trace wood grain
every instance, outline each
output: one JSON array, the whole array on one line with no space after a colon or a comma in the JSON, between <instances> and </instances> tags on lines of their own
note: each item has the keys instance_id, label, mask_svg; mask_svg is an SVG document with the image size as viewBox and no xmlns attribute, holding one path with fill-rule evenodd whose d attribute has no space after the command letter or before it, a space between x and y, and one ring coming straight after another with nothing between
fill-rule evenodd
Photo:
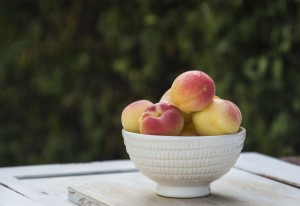
<instances>
[{"instance_id":1,"label":"wood grain","mask_svg":"<svg viewBox=\"0 0 300 206\"><path fill-rule=\"evenodd\" d=\"M139 206L154 205L161 206L170 205L175 206L188 205L192 206L197 205L274 205L297 205L300 201L300 190L296 188L274 181L245 172L234 169L232 169L227 175L213 183L211 187L212 191L212 195L203 198L183 199L167 198L158 196L155 192L156 184L139 173L133 174L133 173L125 178L121 175L113 180L106 181L104 179L91 182L78 186L69 186L68 193L69 200L81 206L86 206L90 205L97 206Z\"/></svg>"},{"instance_id":2,"label":"wood grain","mask_svg":"<svg viewBox=\"0 0 300 206\"><path fill-rule=\"evenodd\" d=\"M235 167L240 170L234 169L228 174L221 179L212 184L212 188L213 194L209 197L198 199L188 199L187 202L180 199L163 198L155 194L155 184L135 171L135 167L130 160L110 161L86 163L43 165L0 168L0 206L22 205L61 206L74 206L75 204L68 201L68 186L71 186L70 191L83 187L94 185L96 194L103 196L102 200L89 200L90 197L85 197L85 193L80 195L88 201L82 205L110 205L119 201L118 205L125 205L121 198L126 198L130 201L135 200L142 205L143 197L151 205L158 205L163 202L166 204L183 205L270 205L299 205L299 189L285 184L295 185L299 183L299 167L286 163L276 159L255 153L242 153ZM69 194L69 199L77 199ZM141 192L146 195L141 197ZM282 181L284 184L275 181ZM101 201L108 200L104 203ZM254 174L250 174L247 171Z\"/></svg>"},{"instance_id":3,"label":"wood grain","mask_svg":"<svg viewBox=\"0 0 300 206\"><path fill-rule=\"evenodd\" d=\"M300 188L300 167L271 157L257 153L243 153L239 158L237 162L234 167L238 169L246 171L261 176L291 185Z\"/></svg>"},{"instance_id":4,"label":"wood grain","mask_svg":"<svg viewBox=\"0 0 300 206\"><path fill-rule=\"evenodd\" d=\"M41 205L69 206L74 204L67 200L67 187L75 179L80 182L84 182L85 177L98 176L104 176L107 174L115 174L116 176L120 173L137 171L131 161L127 160L119 160L117 161L108 161L87 163L69 164L38 165L34 166L26 166L2 168L0 170L0 184L1 184L17 196L25 196ZM0 202L0 206L13 205L12 202L5 204ZM56 184L55 179L62 180L62 184ZM41 183L36 185L35 182ZM46 181L49 184L45 184Z\"/></svg>"},{"instance_id":5,"label":"wood grain","mask_svg":"<svg viewBox=\"0 0 300 206\"><path fill-rule=\"evenodd\" d=\"M9 205L20 206L41 206L41 204L39 204L33 200L32 200L29 198L19 194L4 186L0 184L0 205L3 206Z\"/></svg>"},{"instance_id":6,"label":"wood grain","mask_svg":"<svg viewBox=\"0 0 300 206\"><path fill-rule=\"evenodd\" d=\"M14 177L18 179L28 179L45 178L56 177L75 176L110 173L127 172L135 171L136 169L132 162L129 160L117 160L113 161L106 161L100 162L82 163L62 164L42 165L24 166L14 167L0 168L0 180L2 175L10 176Z\"/></svg>"}]
</instances>

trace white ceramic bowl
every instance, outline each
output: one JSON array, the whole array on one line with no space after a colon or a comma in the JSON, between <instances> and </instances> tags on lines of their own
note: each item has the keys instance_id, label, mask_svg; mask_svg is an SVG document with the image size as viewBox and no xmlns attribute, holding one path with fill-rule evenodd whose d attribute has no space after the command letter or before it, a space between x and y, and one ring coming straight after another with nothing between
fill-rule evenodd
<instances>
[{"instance_id":1,"label":"white ceramic bowl","mask_svg":"<svg viewBox=\"0 0 300 206\"><path fill-rule=\"evenodd\" d=\"M183 198L202 197L210 194L210 183L224 175L232 168L239 156L242 149L246 134L246 130L241 127L238 133L229 135L211 136L170 136L148 135L134 133L122 130L125 145L130 158L140 172L157 183L157 193L162 196L171 197Z\"/></svg>"}]
</instances>

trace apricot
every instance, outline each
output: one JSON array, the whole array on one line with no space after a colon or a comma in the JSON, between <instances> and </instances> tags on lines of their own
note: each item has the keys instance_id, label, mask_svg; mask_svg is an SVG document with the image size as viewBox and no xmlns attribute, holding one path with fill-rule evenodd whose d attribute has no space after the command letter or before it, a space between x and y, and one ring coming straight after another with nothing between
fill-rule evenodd
<instances>
[{"instance_id":1,"label":"apricot","mask_svg":"<svg viewBox=\"0 0 300 206\"><path fill-rule=\"evenodd\" d=\"M186 113L197 112L202 110L211 103L215 95L215 86L214 82L211 77L209 77L206 73L196 70L188 71L183 73L176 78L172 84L170 93L172 102L174 104L182 111Z\"/></svg>"},{"instance_id":2,"label":"apricot","mask_svg":"<svg viewBox=\"0 0 300 206\"><path fill-rule=\"evenodd\" d=\"M183 127L182 132L181 130L180 136L198 136L198 134L192 122L191 123Z\"/></svg>"},{"instance_id":3,"label":"apricot","mask_svg":"<svg viewBox=\"0 0 300 206\"><path fill-rule=\"evenodd\" d=\"M148 107L152 105L153 105L153 103L147 100L139 100L132 103L125 107L125 108L122 112L121 118L121 122L124 129L131 132L139 133L140 131L139 132L140 125L139 120L142 114L145 110Z\"/></svg>"},{"instance_id":4,"label":"apricot","mask_svg":"<svg viewBox=\"0 0 300 206\"><path fill-rule=\"evenodd\" d=\"M238 132L242 119L242 115L240 110L233 102L226 100L218 98L214 98L212 103L203 110L195 113L192 116L193 124L195 128L199 135L217 135L230 134Z\"/></svg>"},{"instance_id":5,"label":"apricot","mask_svg":"<svg viewBox=\"0 0 300 206\"><path fill-rule=\"evenodd\" d=\"M172 101L171 96L171 89L168 89L163 95L160 100L159 102L163 102L175 105ZM189 125L192 121L192 117L190 113L186 113L182 111L182 114L184 118L184 126L185 126Z\"/></svg>"},{"instance_id":6,"label":"apricot","mask_svg":"<svg viewBox=\"0 0 300 206\"><path fill-rule=\"evenodd\" d=\"M181 112L178 108L171 104L160 102L162 103L157 103L150 106L144 111L141 117L140 122L140 132L143 134L158 135L175 136L179 135L182 130L184 124L184 120L183 116Z\"/></svg>"}]
</instances>

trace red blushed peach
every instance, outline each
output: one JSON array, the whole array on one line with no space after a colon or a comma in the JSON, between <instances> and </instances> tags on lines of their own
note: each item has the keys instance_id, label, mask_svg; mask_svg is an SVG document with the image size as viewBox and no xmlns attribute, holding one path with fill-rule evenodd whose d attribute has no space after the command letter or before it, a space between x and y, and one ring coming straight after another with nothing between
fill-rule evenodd
<instances>
[{"instance_id":1,"label":"red blushed peach","mask_svg":"<svg viewBox=\"0 0 300 206\"><path fill-rule=\"evenodd\" d=\"M159 102L163 102L175 105L172 101L171 96L171 89L168 89L163 95L161 98ZM192 121L192 115L188 113L182 112L182 114L184 118L184 126L185 126L189 125Z\"/></svg>"},{"instance_id":2,"label":"red blushed peach","mask_svg":"<svg viewBox=\"0 0 300 206\"><path fill-rule=\"evenodd\" d=\"M171 87L171 98L173 103L182 111L186 113L197 112L202 110L211 103L215 95L215 86L214 82L211 77L204 73L200 71L195 70L191 71L185 72L178 76L174 81Z\"/></svg>"},{"instance_id":3,"label":"red blushed peach","mask_svg":"<svg viewBox=\"0 0 300 206\"><path fill-rule=\"evenodd\" d=\"M217 98L214 98L212 103L203 110L199 112L194 113L192 116L194 126L199 135L217 135L230 134L238 132L242 120L242 116L240 110L235 104L230 101Z\"/></svg>"},{"instance_id":4,"label":"red blushed peach","mask_svg":"<svg viewBox=\"0 0 300 206\"><path fill-rule=\"evenodd\" d=\"M122 125L125 130L132 132L139 133L140 123L139 125L139 120L142 114L145 110L148 107L152 105L153 105L153 103L147 100L138 100L140 101L136 101L130 104L126 107L125 108L122 113L121 118Z\"/></svg>"},{"instance_id":5,"label":"red blushed peach","mask_svg":"<svg viewBox=\"0 0 300 206\"><path fill-rule=\"evenodd\" d=\"M147 108L142 115L140 121L140 132L143 134L158 135L175 136L179 135L183 127L184 123L184 119L181 112L178 108L171 104L165 103L158 103L153 105L152 105Z\"/></svg>"}]
</instances>

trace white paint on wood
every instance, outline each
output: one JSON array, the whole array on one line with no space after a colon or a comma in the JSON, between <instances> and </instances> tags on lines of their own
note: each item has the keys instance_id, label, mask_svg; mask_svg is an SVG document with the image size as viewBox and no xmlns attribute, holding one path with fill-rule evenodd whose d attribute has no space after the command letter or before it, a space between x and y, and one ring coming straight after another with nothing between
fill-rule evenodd
<instances>
[{"instance_id":1,"label":"white paint on wood","mask_svg":"<svg viewBox=\"0 0 300 206\"><path fill-rule=\"evenodd\" d=\"M69 202L67 193L68 193L68 186L74 184L79 185L83 184L87 182L92 182L101 181L101 180L110 182L120 178L120 176L125 179L129 178L133 174L138 174L136 173L123 173L121 174L114 174L96 175L78 176L74 176L50 178L45 178L33 179L23 180L21 181L32 185L30 186L38 189L38 190L47 192L48 196L50 197L57 202Z\"/></svg>"},{"instance_id":2,"label":"white paint on wood","mask_svg":"<svg viewBox=\"0 0 300 206\"><path fill-rule=\"evenodd\" d=\"M274 181L245 172L234 169L233 168L227 175L213 183L211 187L212 195L203 198L183 199L167 198L158 196L156 193L156 185L155 183L139 173L135 174L133 173L125 177L121 175L114 179L107 180L99 178L97 181L93 181L80 185L70 186L68 194L69 200L81 206L136 206L156 205L159 206L170 205L175 206L188 205L192 206L201 205L284 205L297 205L300 201L300 190L296 188Z\"/></svg>"},{"instance_id":3,"label":"white paint on wood","mask_svg":"<svg viewBox=\"0 0 300 206\"><path fill-rule=\"evenodd\" d=\"M295 186L300 188L300 167L268 156L256 153L243 153L238 160L235 165L235 168L246 171L251 173L278 181Z\"/></svg>"},{"instance_id":4,"label":"white paint on wood","mask_svg":"<svg viewBox=\"0 0 300 206\"><path fill-rule=\"evenodd\" d=\"M129 172L135 170L135 166L133 164L130 160L116 160L114 161L92 162L90 163L64 164L42 165L28 166L12 167L0 168L0 179L1 181L1 176L6 175L12 176L21 179L30 179L41 178L70 176L89 175L93 174L112 173L124 172L129 171Z\"/></svg>"},{"instance_id":5,"label":"white paint on wood","mask_svg":"<svg viewBox=\"0 0 300 206\"><path fill-rule=\"evenodd\" d=\"M0 185L4 186L12 192L19 196L21 196L31 200L35 202L40 205L47 206L54 206L52 205L59 206L70 206L70 203L67 201L63 201L64 199L66 200L66 198L60 199L58 200L55 193L51 193L53 194L47 192L47 188L39 188L34 186L28 182L25 182L12 177L6 177L1 177ZM2 206L1 201L0 202L0 206Z\"/></svg>"},{"instance_id":6,"label":"white paint on wood","mask_svg":"<svg viewBox=\"0 0 300 206\"><path fill-rule=\"evenodd\" d=\"M33 200L32 200L17 193L4 186L0 184L0 205L3 206L41 206L43 205L39 204Z\"/></svg>"},{"instance_id":7,"label":"white paint on wood","mask_svg":"<svg viewBox=\"0 0 300 206\"><path fill-rule=\"evenodd\" d=\"M97 176L92 174L99 174L99 176L106 176L106 174L114 174L118 175L119 173L131 171L137 171L131 161L127 160L119 160L117 161L110 161L86 163L58 165L47 165L27 166L4 168L0 168L0 183L4 184L13 192L19 195L23 195L29 197L38 202L46 205L67 206L74 205L67 200L67 187L69 182L64 179L72 181L75 179L82 183L86 177ZM60 177L56 179L62 180L63 183L58 185L51 182L56 177ZM50 184L34 184L35 181L42 182L46 180ZM0 206L2 205L0 200Z\"/></svg>"},{"instance_id":8,"label":"white paint on wood","mask_svg":"<svg viewBox=\"0 0 300 206\"><path fill-rule=\"evenodd\" d=\"M70 191L76 189L84 183L97 185L97 190L99 195L103 195L110 200L109 195L112 200L117 201L121 196L125 198L129 195L128 201L135 198L142 205L142 200L150 201L151 205L160 205L157 203L166 202L169 204L175 203L181 205L257 205L267 205L271 202L278 205L293 205L296 201L300 202L299 197L299 189L264 178L256 175L265 176L286 183L297 185L299 182L299 171L298 167L266 156L254 153L242 153L235 167L239 169L253 173L254 174L233 170L220 180L212 184L213 195L203 199L190 199L183 203L182 200L158 197L155 193L155 184L147 179L149 185L140 184L140 174L136 172L132 172L135 168L131 161L127 160L99 162L72 164L65 164L28 166L4 168L0 168L0 184L4 184L5 187L0 185L0 206L13 205L18 205L19 200L24 200L24 206L29 202L33 206L37 204L42 206L46 205L65 206L75 205L68 200L68 186L75 185L75 187L70 187ZM146 194L143 199L139 199L142 191ZM85 205L95 205L87 199ZM132 173L117 173L130 171ZM107 202L102 205L109 205ZM134 185L135 190L131 190ZM70 200L73 195L69 195ZM100 205L99 200L96 205ZM131 185L126 183L128 180ZM99 189L98 185L102 185ZM13 178L17 177L21 179Z\"/></svg>"}]
</instances>

